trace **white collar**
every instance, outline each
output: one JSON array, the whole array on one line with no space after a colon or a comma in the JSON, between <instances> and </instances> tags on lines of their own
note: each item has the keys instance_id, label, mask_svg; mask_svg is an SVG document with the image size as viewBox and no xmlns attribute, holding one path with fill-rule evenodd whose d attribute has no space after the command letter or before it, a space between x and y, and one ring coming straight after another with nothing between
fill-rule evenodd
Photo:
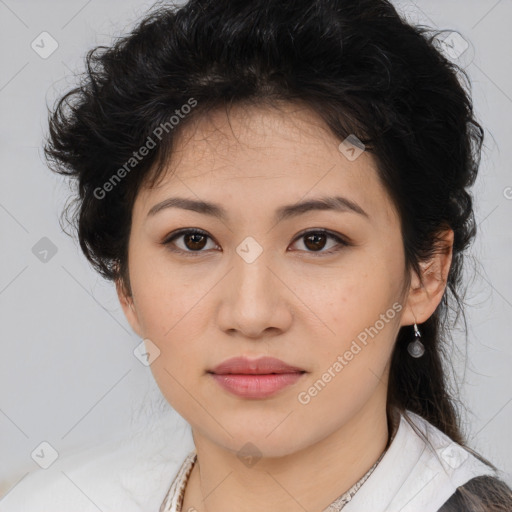
<instances>
[{"instance_id":1,"label":"white collar","mask_svg":"<svg viewBox=\"0 0 512 512\"><path fill-rule=\"evenodd\" d=\"M417 414L408 411L400 416L400 423L396 435L382 460L368 479L351 500L344 508L342 512L436 512L453 494L457 488L476 476L487 475L497 476L495 471L461 446L454 442L445 434Z\"/></svg>"}]
</instances>

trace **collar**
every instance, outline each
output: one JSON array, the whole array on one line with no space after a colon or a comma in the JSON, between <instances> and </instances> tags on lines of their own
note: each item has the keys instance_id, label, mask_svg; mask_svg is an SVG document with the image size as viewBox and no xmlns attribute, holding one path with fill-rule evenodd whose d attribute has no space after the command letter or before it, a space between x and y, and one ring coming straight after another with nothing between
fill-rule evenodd
<instances>
[{"instance_id":1,"label":"collar","mask_svg":"<svg viewBox=\"0 0 512 512\"><path fill-rule=\"evenodd\" d=\"M400 414L400 423L394 439L380 463L364 485L346 506L343 512L419 512L436 512L453 494L457 488L476 476L487 475L497 476L495 470L480 460L466 449L454 442L446 435L419 415L409 411Z\"/></svg>"}]
</instances>

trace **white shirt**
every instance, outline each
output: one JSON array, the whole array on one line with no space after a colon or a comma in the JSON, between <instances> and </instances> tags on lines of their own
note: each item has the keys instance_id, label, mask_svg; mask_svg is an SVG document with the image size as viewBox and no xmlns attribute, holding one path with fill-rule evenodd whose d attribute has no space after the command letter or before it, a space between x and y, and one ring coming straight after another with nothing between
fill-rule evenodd
<instances>
[{"instance_id":1,"label":"white shirt","mask_svg":"<svg viewBox=\"0 0 512 512\"><path fill-rule=\"evenodd\" d=\"M25 478L0 501L0 512L121 512L158 512L185 459L193 449L189 439L178 440L163 428L150 434L137 436L106 447L100 447L63 458L48 469L35 471ZM402 414L397 432L384 456L364 484L344 507L342 512L437 512L457 488L476 476L487 475L500 477L494 470L418 415L408 411L407 416L418 433ZM422 433L429 442L424 441Z\"/></svg>"}]
</instances>

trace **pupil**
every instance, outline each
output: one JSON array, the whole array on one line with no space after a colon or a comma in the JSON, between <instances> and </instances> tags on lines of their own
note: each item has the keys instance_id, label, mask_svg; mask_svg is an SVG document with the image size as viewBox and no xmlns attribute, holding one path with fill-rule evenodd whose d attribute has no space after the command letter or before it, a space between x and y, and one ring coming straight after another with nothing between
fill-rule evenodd
<instances>
[{"instance_id":1,"label":"pupil","mask_svg":"<svg viewBox=\"0 0 512 512\"><path fill-rule=\"evenodd\" d=\"M306 241L305 245L309 248L314 250L317 249L322 249L325 245L325 241L326 235L324 234L313 234L311 235L307 235L306 237ZM323 239L324 239L324 243L319 245L321 245L320 247L316 245L313 243L311 247L308 243L311 239L315 239L318 244L318 238Z\"/></svg>"},{"instance_id":2,"label":"pupil","mask_svg":"<svg viewBox=\"0 0 512 512\"><path fill-rule=\"evenodd\" d=\"M205 245L203 239L203 243L197 241L196 237L204 239L205 237L206 236L196 233L194 234L190 234L185 236L186 240L185 242L188 248L193 250L202 249ZM192 240L192 247L189 246L187 242L191 240ZM199 246L196 245L199 244Z\"/></svg>"}]
</instances>

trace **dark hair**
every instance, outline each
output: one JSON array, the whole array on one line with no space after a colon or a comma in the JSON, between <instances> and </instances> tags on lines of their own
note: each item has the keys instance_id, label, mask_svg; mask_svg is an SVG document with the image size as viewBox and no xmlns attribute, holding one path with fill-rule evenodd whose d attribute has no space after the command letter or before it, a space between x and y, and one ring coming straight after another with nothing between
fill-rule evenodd
<instances>
[{"instance_id":1,"label":"dark hair","mask_svg":"<svg viewBox=\"0 0 512 512\"><path fill-rule=\"evenodd\" d=\"M379 176L399 212L407 267L421 275L419 264L443 249L439 236L446 227L454 230L453 256L445 294L434 314L420 326L426 351L420 360L409 357L405 348L413 337L412 326L401 327L392 357L387 409L411 410L430 422L460 444L464 444L454 400L450 393L443 363L451 299L456 301L454 309L465 314L459 295L464 252L477 232L469 188L476 179L484 131L474 117L467 75L437 49L438 33L424 27L413 27L400 17L390 2L383 0L191 0L183 6L157 5L129 35L120 38L110 47L98 47L87 53L87 70L79 86L62 97L51 114L46 156L55 171L78 179L78 195L64 213L72 214L84 255L105 278L121 281L130 293L127 253L133 203L141 185L154 186L172 155L173 144L185 126L215 109L244 105L276 106L281 102L293 102L312 109L341 141L353 133L376 158ZM134 151L161 138L145 158L127 167ZM170 122L172 115L180 118L177 124Z\"/></svg>"}]
</instances>

